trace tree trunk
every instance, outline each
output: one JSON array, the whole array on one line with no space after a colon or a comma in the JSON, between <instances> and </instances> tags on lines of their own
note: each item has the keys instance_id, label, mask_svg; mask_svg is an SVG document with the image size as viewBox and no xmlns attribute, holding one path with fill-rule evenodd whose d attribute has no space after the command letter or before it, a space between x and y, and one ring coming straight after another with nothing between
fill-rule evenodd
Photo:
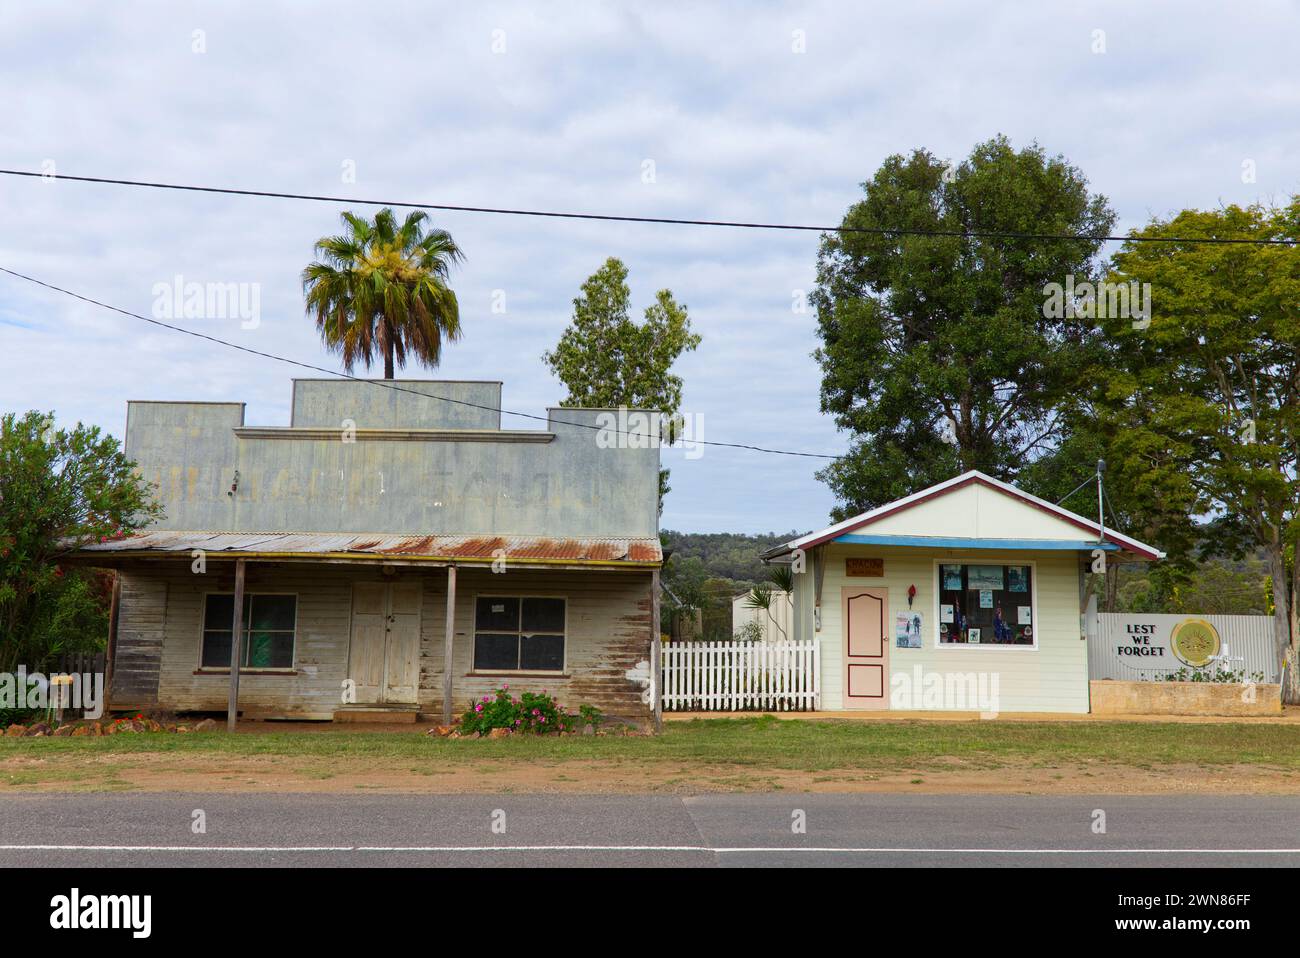
<instances>
[{"instance_id":1,"label":"tree trunk","mask_svg":"<svg viewBox=\"0 0 1300 958\"><path fill-rule=\"evenodd\" d=\"M1103 577L1104 587L1103 605L1102 612L1113 613L1117 611L1119 564L1113 561L1107 563L1106 570Z\"/></svg>"},{"instance_id":2,"label":"tree trunk","mask_svg":"<svg viewBox=\"0 0 1300 958\"><path fill-rule=\"evenodd\" d=\"M1272 586L1274 610L1273 615L1276 661L1280 674L1287 663L1291 643L1290 584L1283 549L1280 543L1271 543L1266 548ZM1287 684L1295 684L1293 679Z\"/></svg>"},{"instance_id":3,"label":"tree trunk","mask_svg":"<svg viewBox=\"0 0 1300 958\"><path fill-rule=\"evenodd\" d=\"M384 347L384 379L389 380L394 379L394 352L391 339L386 339Z\"/></svg>"},{"instance_id":4,"label":"tree trunk","mask_svg":"<svg viewBox=\"0 0 1300 958\"><path fill-rule=\"evenodd\" d=\"M1297 620L1297 598L1300 594L1300 543L1297 543L1291 566L1290 589L1288 596L1289 604L1289 630L1287 655L1284 668L1282 693L1283 701L1291 704L1300 703L1300 676L1296 674L1297 654L1296 641L1300 634L1300 624Z\"/></svg>"}]
</instances>

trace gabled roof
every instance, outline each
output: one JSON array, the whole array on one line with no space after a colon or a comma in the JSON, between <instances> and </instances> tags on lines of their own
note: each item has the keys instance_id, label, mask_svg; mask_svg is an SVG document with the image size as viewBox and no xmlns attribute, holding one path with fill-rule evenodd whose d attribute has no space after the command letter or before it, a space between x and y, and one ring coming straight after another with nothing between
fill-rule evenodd
<instances>
[{"instance_id":1,"label":"gabled roof","mask_svg":"<svg viewBox=\"0 0 1300 958\"><path fill-rule=\"evenodd\" d=\"M1156 548L1107 528L1102 530L1098 523L980 472L973 470L821 530L813 532L765 552L763 558L773 558L798 549L806 550L844 536L854 535L891 517L941 497L948 496L973 485L988 488L1087 533L1089 538L1097 539L1104 534L1104 541L1116 549L1146 559L1161 559L1166 555ZM948 539L933 543L938 546L948 546ZM906 544L927 544L910 541ZM1080 540L1077 545L1082 548L1084 543ZM906 537L910 540L925 537Z\"/></svg>"}]
</instances>

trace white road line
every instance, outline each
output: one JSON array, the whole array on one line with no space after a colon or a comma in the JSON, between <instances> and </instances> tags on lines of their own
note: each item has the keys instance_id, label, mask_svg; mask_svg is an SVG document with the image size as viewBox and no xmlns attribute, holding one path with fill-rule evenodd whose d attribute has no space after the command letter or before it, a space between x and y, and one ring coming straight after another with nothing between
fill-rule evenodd
<instances>
[{"instance_id":1,"label":"white road line","mask_svg":"<svg viewBox=\"0 0 1300 958\"><path fill-rule=\"evenodd\" d=\"M0 851L152 852L171 853L205 852L210 853L318 853L341 852L370 853L474 853L565 852L685 852L731 854L759 853L882 854L1115 855L1207 854L1300 855L1300 848L977 848L798 846L752 846L716 847L700 845L588 845L436 846L245 846L5 844L0 846Z\"/></svg>"}]
</instances>

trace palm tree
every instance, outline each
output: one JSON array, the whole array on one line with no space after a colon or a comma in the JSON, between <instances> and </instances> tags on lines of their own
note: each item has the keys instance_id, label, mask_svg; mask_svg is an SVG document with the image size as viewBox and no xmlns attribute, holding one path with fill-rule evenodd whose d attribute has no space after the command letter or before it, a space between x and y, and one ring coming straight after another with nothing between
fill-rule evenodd
<instances>
[{"instance_id":1,"label":"palm tree","mask_svg":"<svg viewBox=\"0 0 1300 958\"><path fill-rule=\"evenodd\" d=\"M313 315L326 346L342 355L344 370L350 374L358 361L368 369L377 353L383 357L385 379L393 379L395 367L404 366L408 355L430 367L438 364L443 340L454 341L461 336L457 298L447 283L450 265L464 258L449 233L440 229L425 230L426 212L412 211L399 226L391 208L382 208L371 221L348 211L341 214L346 233L319 239L313 250L322 261L309 263L302 275L307 314Z\"/></svg>"},{"instance_id":2,"label":"palm tree","mask_svg":"<svg viewBox=\"0 0 1300 958\"><path fill-rule=\"evenodd\" d=\"M751 609L762 609L780 634L783 640L789 638L772 611L773 604L779 594L782 602L791 603L794 584L792 567L783 564L772 567L769 571L770 582L754 586L745 600L745 607Z\"/></svg>"}]
</instances>

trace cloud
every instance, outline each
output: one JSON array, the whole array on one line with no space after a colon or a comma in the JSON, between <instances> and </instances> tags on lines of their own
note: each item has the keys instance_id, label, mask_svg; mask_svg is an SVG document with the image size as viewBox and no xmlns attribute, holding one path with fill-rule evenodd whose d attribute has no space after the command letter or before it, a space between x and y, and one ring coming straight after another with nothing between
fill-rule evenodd
<instances>
[{"instance_id":1,"label":"cloud","mask_svg":"<svg viewBox=\"0 0 1300 958\"><path fill-rule=\"evenodd\" d=\"M1300 12L1282 1L1258 4L1249 18L1211 3L1053 5L1025 2L980 9L952 3L857 7L829 2L688 4L440 5L418 3L273 5L162 3L79 7L75 17L46 4L0 7L0 78L13 95L0 99L0 150L6 165L84 174L475 205L833 225L886 155L921 147L955 158L998 131L1068 156L1113 203L1124 227L1188 206L1286 197L1300 189L1300 82L1257 65L1290 62L1300 36ZM838 453L847 440L819 410L814 314L792 310L797 291L812 287L818 234L598 223L448 213L436 216L469 254L455 278L467 334L431 376L505 379L505 404L534 414L563 397L539 359L564 329L578 285L611 254L627 261L638 310L663 286L688 305L703 346L680 361L687 410L703 415L708 439ZM154 284L174 279L260 284L263 322L254 331L226 321L191 322L199 330L315 365L338 368L303 314L299 276L316 238L338 229L338 206L0 178L0 263L148 315ZM287 423L291 367L176 335L0 276L0 408L50 408L121 434L128 397L247 400L250 423ZM812 461L711 448L699 460L664 454L674 474L663 525L680 529L758 531L821 526L832 503ZM506 292L507 313L490 312L494 290ZM1240 181L1244 160L1256 162L1257 182ZM1105 53L1093 53L1095 29L1105 31ZM643 161L654 161L655 182L642 181ZM356 183L342 181L344 163L355 164Z\"/></svg>"}]
</instances>

